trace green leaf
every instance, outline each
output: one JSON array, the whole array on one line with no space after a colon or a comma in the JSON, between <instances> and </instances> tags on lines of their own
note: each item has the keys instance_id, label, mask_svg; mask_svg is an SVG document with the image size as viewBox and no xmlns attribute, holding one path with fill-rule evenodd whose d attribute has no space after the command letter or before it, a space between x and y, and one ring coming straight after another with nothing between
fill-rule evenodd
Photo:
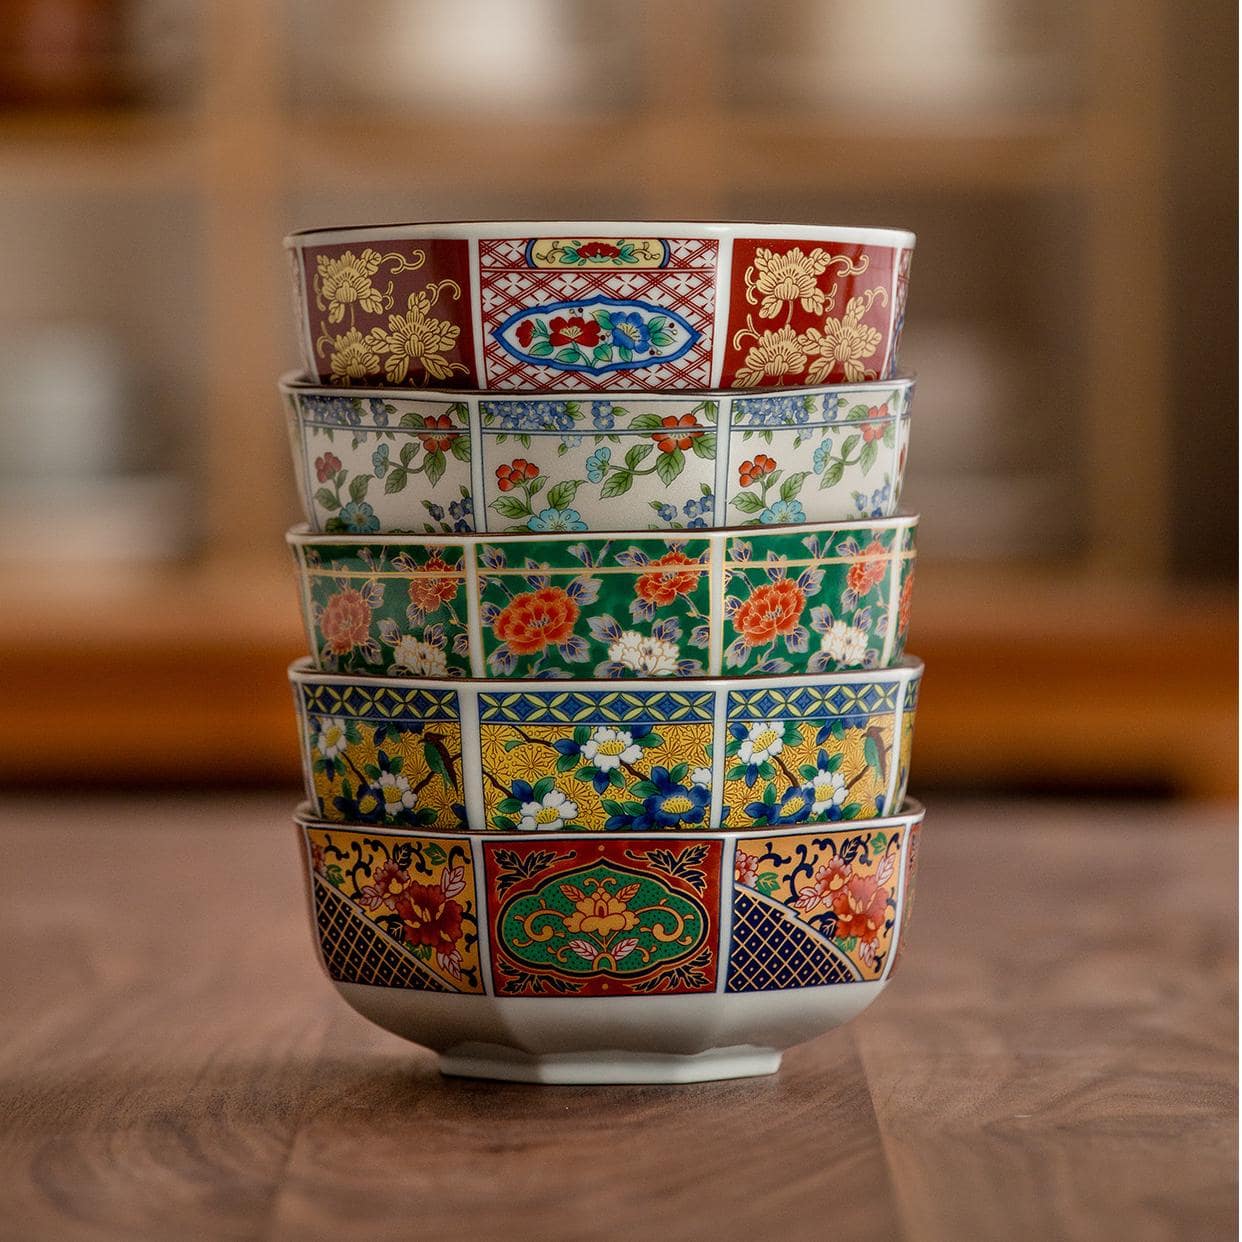
<instances>
[{"instance_id":1,"label":"green leaf","mask_svg":"<svg viewBox=\"0 0 1242 1242\"><path fill-rule=\"evenodd\" d=\"M732 500L732 504L742 512L749 514L758 513L765 507L762 500L756 493L748 491L740 491Z\"/></svg>"},{"instance_id":2,"label":"green leaf","mask_svg":"<svg viewBox=\"0 0 1242 1242\"><path fill-rule=\"evenodd\" d=\"M443 847L435 843L428 843L425 850L428 859L434 864L439 865L444 863L447 859L447 854Z\"/></svg>"},{"instance_id":3,"label":"green leaf","mask_svg":"<svg viewBox=\"0 0 1242 1242\"><path fill-rule=\"evenodd\" d=\"M567 479L553 485L549 490L547 496L548 505L556 509L564 509L572 503L580 484L579 480Z\"/></svg>"},{"instance_id":4,"label":"green leaf","mask_svg":"<svg viewBox=\"0 0 1242 1242\"><path fill-rule=\"evenodd\" d=\"M654 443L640 443L631 446L627 451L625 458L625 466L631 470L636 469L655 448Z\"/></svg>"},{"instance_id":5,"label":"green leaf","mask_svg":"<svg viewBox=\"0 0 1242 1242\"><path fill-rule=\"evenodd\" d=\"M695 455L703 459L714 460L716 451L716 434L708 433L693 437L691 444L691 448Z\"/></svg>"},{"instance_id":6,"label":"green leaf","mask_svg":"<svg viewBox=\"0 0 1242 1242\"><path fill-rule=\"evenodd\" d=\"M517 497L502 495L493 500L489 506L498 512L501 516L516 520L528 517L530 512L524 500Z\"/></svg>"},{"instance_id":7,"label":"green leaf","mask_svg":"<svg viewBox=\"0 0 1242 1242\"><path fill-rule=\"evenodd\" d=\"M411 441L405 444L400 451L400 461L402 465L408 466L418 451L420 446L418 442Z\"/></svg>"},{"instance_id":8,"label":"green leaf","mask_svg":"<svg viewBox=\"0 0 1242 1242\"><path fill-rule=\"evenodd\" d=\"M756 878L755 886L758 891L765 895L769 896L779 888L779 878L776 872L768 871L759 874Z\"/></svg>"},{"instance_id":9,"label":"green leaf","mask_svg":"<svg viewBox=\"0 0 1242 1242\"><path fill-rule=\"evenodd\" d=\"M781 484L780 493L780 499L784 501L793 500L797 495L803 483L811 472L796 472L787 476Z\"/></svg>"},{"instance_id":10,"label":"green leaf","mask_svg":"<svg viewBox=\"0 0 1242 1242\"><path fill-rule=\"evenodd\" d=\"M838 459L832 459L827 465L819 483L820 490L833 486L839 482L843 476L845 467L844 462Z\"/></svg>"},{"instance_id":11,"label":"green leaf","mask_svg":"<svg viewBox=\"0 0 1242 1242\"><path fill-rule=\"evenodd\" d=\"M350 484L349 493L352 501L359 502L365 499L372 476L365 474L356 475Z\"/></svg>"},{"instance_id":12,"label":"green leaf","mask_svg":"<svg viewBox=\"0 0 1242 1242\"><path fill-rule=\"evenodd\" d=\"M846 438L841 447L841 458L848 459L850 454L862 438L859 434L852 434Z\"/></svg>"},{"instance_id":13,"label":"green leaf","mask_svg":"<svg viewBox=\"0 0 1242 1242\"><path fill-rule=\"evenodd\" d=\"M572 754L560 754L556 759L555 769L559 774L575 768L579 761L579 756Z\"/></svg>"},{"instance_id":14,"label":"green leaf","mask_svg":"<svg viewBox=\"0 0 1242 1242\"><path fill-rule=\"evenodd\" d=\"M608 312L602 309L597 309L593 314L593 318L600 327L605 330L611 330L612 326L612 322L611 317Z\"/></svg>"},{"instance_id":15,"label":"green leaf","mask_svg":"<svg viewBox=\"0 0 1242 1242\"><path fill-rule=\"evenodd\" d=\"M502 831L512 832L518 830L518 822L506 816L500 815L495 815L492 820L493 826Z\"/></svg>"},{"instance_id":16,"label":"green leaf","mask_svg":"<svg viewBox=\"0 0 1242 1242\"><path fill-rule=\"evenodd\" d=\"M321 507L329 511L335 511L340 508L340 503L336 495L329 489L325 487L321 487L315 494L315 500Z\"/></svg>"},{"instance_id":17,"label":"green leaf","mask_svg":"<svg viewBox=\"0 0 1242 1242\"><path fill-rule=\"evenodd\" d=\"M663 428L662 416L649 411L635 415L626 427L630 430L654 430Z\"/></svg>"},{"instance_id":18,"label":"green leaf","mask_svg":"<svg viewBox=\"0 0 1242 1242\"><path fill-rule=\"evenodd\" d=\"M555 356L556 360L566 363L578 363L586 361L585 356L577 346L567 346L556 352Z\"/></svg>"},{"instance_id":19,"label":"green leaf","mask_svg":"<svg viewBox=\"0 0 1242 1242\"><path fill-rule=\"evenodd\" d=\"M870 408L863 404L856 404L849 409L847 416L848 420L854 420L865 419L868 415Z\"/></svg>"},{"instance_id":20,"label":"green leaf","mask_svg":"<svg viewBox=\"0 0 1242 1242\"><path fill-rule=\"evenodd\" d=\"M525 744L524 740L519 738L507 740L503 746L505 753L509 753Z\"/></svg>"},{"instance_id":21,"label":"green leaf","mask_svg":"<svg viewBox=\"0 0 1242 1242\"><path fill-rule=\"evenodd\" d=\"M679 448L670 453L661 453L656 463L656 473L659 479L668 486L682 473L684 466L684 454Z\"/></svg>"},{"instance_id":22,"label":"green leaf","mask_svg":"<svg viewBox=\"0 0 1242 1242\"><path fill-rule=\"evenodd\" d=\"M536 357L546 357L552 355L554 351L552 346L548 340L540 340L538 341L533 341L528 350L529 355Z\"/></svg>"},{"instance_id":23,"label":"green leaf","mask_svg":"<svg viewBox=\"0 0 1242 1242\"><path fill-rule=\"evenodd\" d=\"M549 776L545 776L536 781L533 786L533 795L535 800L541 800L555 788L555 781L553 777Z\"/></svg>"},{"instance_id":24,"label":"green leaf","mask_svg":"<svg viewBox=\"0 0 1242 1242\"><path fill-rule=\"evenodd\" d=\"M440 449L426 454L424 462L424 470L429 485L434 486L445 473L446 461L444 453Z\"/></svg>"},{"instance_id":25,"label":"green leaf","mask_svg":"<svg viewBox=\"0 0 1242 1242\"><path fill-rule=\"evenodd\" d=\"M458 435L452 438L450 446L453 457L461 462L469 462L471 458L470 439L468 435Z\"/></svg>"},{"instance_id":26,"label":"green leaf","mask_svg":"<svg viewBox=\"0 0 1242 1242\"><path fill-rule=\"evenodd\" d=\"M386 475L384 488L385 494L393 494L404 490L408 482L409 472L404 466L393 466Z\"/></svg>"},{"instance_id":27,"label":"green leaf","mask_svg":"<svg viewBox=\"0 0 1242 1242\"><path fill-rule=\"evenodd\" d=\"M421 428L423 425L422 416L415 411L411 410L406 412L401 418L398 425L403 428Z\"/></svg>"},{"instance_id":28,"label":"green leaf","mask_svg":"<svg viewBox=\"0 0 1242 1242\"><path fill-rule=\"evenodd\" d=\"M864 473L868 472L875 463L878 453L879 445L878 441L873 440L865 443L861 451L859 461Z\"/></svg>"},{"instance_id":29,"label":"green leaf","mask_svg":"<svg viewBox=\"0 0 1242 1242\"><path fill-rule=\"evenodd\" d=\"M605 480L601 489L601 498L607 499L622 495L630 490L634 476L627 471L621 470L612 474Z\"/></svg>"},{"instance_id":30,"label":"green leaf","mask_svg":"<svg viewBox=\"0 0 1242 1242\"><path fill-rule=\"evenodd\" d=\"M592 353L592 360L596 363L606 363L611 359L612 351L611 345L607 343L600 343L594 349Z\"/></svg>"},{"instance_id":31,"label":"green leaf","mask_svg":"<svg viewBox=\"0 0 1242 1242\"><path fill-rule=\"evenodd\" d=\"M510 796L500 800L497 806L497 810L503 813L510 814L515 814L520 813L522 804L520 800L515 797Z\"/></svg>"},{"instance_id":32,"label":"green leaf","mask_svg":"<svg viewBox=\"0 0 1242 1242\"><path fill-rule=\"evenodd\" d=\"M882 764L882 760L877 742L873 734L869 733L864 736L864 758L869 768L879 769Z\"/></svg>"}]
</instances>

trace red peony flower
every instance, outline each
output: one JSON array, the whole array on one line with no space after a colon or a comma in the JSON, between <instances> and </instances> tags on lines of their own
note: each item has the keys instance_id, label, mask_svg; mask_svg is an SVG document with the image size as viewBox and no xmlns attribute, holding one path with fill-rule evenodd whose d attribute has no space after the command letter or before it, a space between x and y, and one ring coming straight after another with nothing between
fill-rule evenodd
<instances>
[{"instance_id":1,"label":"red peony flower","mask_svg":"<svg viewBox=\"0 0 1242 1242\"><path fill-rule=\"evenodd\" d=\"M494 633L515 654L531 654L564 642L570 637L579 614L579 607L562 588L545 587L535 591L516 596L497 618L494 625Z\"/></svg>"},{"instance_id":2,"label":"red peony flower","mask_svg":"<svg viewBox=\"0 0 1242 1242\"><path fill-rule=\"evenodd\" d=\"M359 891L358 898L363 907L369 910L377 910L395 899L410 881L409 873L388 859L374 873L370 884L362 887Z\"/></svg>"},{"instance_id":3,"label":"red peony flower","mask_svg":"<svg viewBox=\"0 0 1242 1242\"><path fill-rule=\"evenodd\" d=\"M914 579L914 569L911 568L903 584L899 598L898 611L898 633L904 633L908 628L910 617L911 602Z\"/></svg>"},{"instance_id":4,"label":"red peony flower","mask_svg":"<svg viewBox=\"0 0 1242 1242\"><path fill-rule=\"evenodd\" d=\"M595 321L576 316L558 316L552 318L549 323L550 332L549 337L552 346L573 345L592 347L600 342L601 329Z\"/></svg>"},{"instance_id":5,"label":"red peony flower","mask_svg":"<svg viewBox=\"0 0 1242 1242\"><path fill-rule=\"evenodd\" d=\"M862 552L859 558L854 561L847 574L847 587L860 597L865 595L883 579L888 568L886 551L881 541L875 538Z\"/></svg>"},{"instance_id":6,"label":"red peony flower","mask_svg":"<svg viewBox=\"0 0 1242 1242\"><path fill-rule=\"evenodd\" d=\"M862 944L875 941L883 930L887 917L888 891L871 876L855 875L832 896L832 907L838 919L834 938L843 939L856 936Z\"/></svg>"},{"instance_id":7,"label":"red peony flower","mask_svg":"<svg viewBox=\"0 0 1242 1242\"><path fill-rule=\"evenodd\" d=\"M671 415L662 418L662 426L665 430L653 433L652 437L661 452L671 453L679 449L683 451L690 449L694 439L703 434L704 429L698 425L694 414L688 413L679 417ZM694 431L680 431L684 428L694 428ZM682 434L673 434L675 430Z\"/></svg>"},{"instance_id":8,"label":"red peony flower","mask_svg":"<svg viewBox=\"0 0 1242 1242\"><path fill-rule=\"evenodd\" d=\"M775 582L762 584L738 608L733 617L734 627L748 646L757 646L770 642L778 636L791 633L797 626L806 600L805 593L793 580L785 578Z\"/></svg>"},{"instance_id":9,"label":"red peony flower","mask_svg":"<svg viewBox=\"0 0 1242 1242\"><path fill-rule=\"evenodd\" d=\"M434 612L442 603L448 603L454 599L458 590L458 580L454 577L432 576L442 571L449 574L453 572L439 552L435 552L427 560L419 576L411 577L408 589L409 602L417 609L426 613Z\"/></svg>"},{"instance_id":10,"label":"red peony flower","mask_svg":"<svg viewBox=\"0 0 1242 1242\"><path fill-rule=\"evenodd\" d=\"M427 886L414 884L393 897L392 903L403 924L402 932L404 942L411 945L427 945L442 953L451 953L462 932L462 910L457 902L446 898L440 885Z\"/></svg>"},{"instance_id":11,"label":"red peony flower","mask_svg":"<svg viewBox=\"0 0 1242 1242\"><path fill-rule=\"evenodd\" d=\"M613 244L599 241L593 241L584 244L578 248L578 253L581 258L591 260L617 257L620 253L620 248Z\"/></svg>"},{"instance_id":12,"label":"red peony flower","mask_svg":"<svg viewBox=\"0 0 1242 1242\"><path fill-rule=\"evenodd\" d=\"M639 577L636 588L637 594L645 600L658 606L666 606L679 596L692 591L700 576L696 569L688 569L682 567L697 567L699 563L680 550L674 550L649 563L650 567Z\"/></svg>"},{"instance_id":13,"label":"red peony flower","mask_svg":"<svg viewBox=\"0 0 1242 1242\"><path fill-rule=\"evenodd\" d=\"M777 464L775 460L764 454L757 454L753 461L747 460L742 463L739 468L739 481L741 486L747 486L775 470Z\"/></svg>"},{"instance_id":14,"label":"red peony flower","mask_svg":"<svg viewBox=\"0 0 1242 1242\"><path fill-rule=\"evenodd\" d=\"M852 867L835 856L815 869L811 883L800 888L795 906L803 911L811 910L822 904L831 904L834 895L846 885L852 876Z\"/></svg>"},{"instance_id":15,"label":"red peony flower","mask_svg":"<svg viewBox=\"0 0 1242 1242\"><path fill-rule=\"evenodd\" d=\"M444 452L450 448L455 435L420 434L419 438L425 450L429 453L436 451ZM424 416L423 422L424 428L433 432L440 432L453 429L453 422L447 414L442 414L438 416Z\"/></svg>"},{"instance_id":16,"label":"red peony flower","mask_svg":"<svg viewBox=\"0 0 1242 1242\"><path fill-rule=\"evenodd\" d=\"M532 342L534 329L531 321L525 320L519 324L515 330L515 336L519 344L524 348L528 348Z\"/></svg>"},{"instance_id":17,"label":"red peony flower","mask_svg":"<svg viewBox=\"0 0 1242 1242\"><path fill-rule=\"evenodd\" d=\"M372 614L371 606L360 592L352 588L344 588L331 597L325 606L319 623L320 629L333 654L344 655L367 641Z\"/></svg>"},{"instance_id":18,"label":"red peony flower","mask_svg":"<svg viewBox=\"0 0 1242 1242\"><path fill-rule=\"evenodd\" d=\"M884 427L869 424L862 427L863 443L882 439L884 434ZM878 407L870 407L867 412L867 419L872 420L879 420L888 416L888 407L886 403Z\"/></svg>"},{"instance_id":19,"label":"red peony flower","mask_svg":"<svg viewBox=\"0 0 1242 1242\"><path fill-rule=\"evenodd\" d=\"M510 463L497 467L495 473L499 490L507 491L537 477L539 473L539 468L523 459L519 458Z\"/></svg>"},{"instance_id":20,"label":"red peony flower","mask_svg":"<svg viewBox=\"0 0 1242 1242\"><path fill-rule=\"evenodd\" d=\"M325 483L340 469L342 464L340 460L335 454L328 452L316 459L315 466L317 476L319 483Z\"/></svg>"}]
</instances>

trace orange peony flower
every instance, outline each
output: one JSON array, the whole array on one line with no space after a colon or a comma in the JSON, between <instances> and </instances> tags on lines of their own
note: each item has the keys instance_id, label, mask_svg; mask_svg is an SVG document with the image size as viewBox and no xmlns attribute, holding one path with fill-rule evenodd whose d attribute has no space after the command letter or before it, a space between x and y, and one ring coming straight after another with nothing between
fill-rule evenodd
<instances>
[{"instance_id":1,"label":"orange peony flower","mask_svg":"<svg viewBox=\"0 0 1242 1242\"><path fill-rule=\"evenodd\" d=\"M406 944L431 946L439 953L451 953L462 931L462 909L458 903L446 897L440 884L427 886L414 884L393 896L392 903L402 922L402 937Z\"/></svg>"},{"instance_id":2,"label":"orange peony flower","mask_svg":"<svg viewBox=\"0 0 1242 1242\"><path fill-rule=\"evenodd\" d=\"M495 620L494 629L496 636L508 645L511 652L521 655L531 654L564 642L570 637L579 614L579 607L562 588L546 587L516 596Z\"/></svg>"},{"instance_id":3,"label":"orange peony flower","mask_svg":"<svg viewBox=\"0 0 1242 1242\"><path fill-rule=\"evenodd\" d=\"M664 453L671 453L679 449L683 451L690 449L694 440L703 434L704 430L698 423L694 414L688 413L681 416L668 415L661 419L663 430L653 433L651 438L655 440L660 451Z\"/></svg>"},{"instance_id":4,"label":"orange peony flower","mask_svg":"<svg viewBox=\"0 0 1242 1242\"><path fill-rule=\"evenodd\" d=\"M666 606L679 596L692 591L699 578L697 568L686 569L680 567L697 567L698 562L679 550L673 550L653 561L637 582L636 591L641 598L658 606Z\"/></svg>"},{"instance_id":5,"label":"orange peony flower","mask_svg":"<svg viewBox=\"0 0 1242 1242\"><path fill-rule=\"evenodd\" d=\"M328 600L320 620L320 629L332 652L338 655L346 654L367 641L372 615L372 608L360 592L352 588L344 588Z\"/></svg>"},{"instance_id":6,"label":"orange peony flower","mask_svg":"<svg viewBox=\"0 0 1242 1242\"><path fill-rule=\"evenodd\" d=\"M914 579L914 569L912 568L908 574L902 587L899 599L898 612L898 627L899 633L904 633L908 628L910 617L911 602Z\"/></svg>"},{"instance_id":7,"label":"orange peony flower","mask_svg":"<svg viewBox=\"0 0 1242 1242\"><path fill-rule=\"evenodd\" d=\"M851 565L847 575L847 586L860 597L865 595L884 578L888 568L887 553L882 542L874 538Z\"/></svg>"},{"instance_id":8,"label":"orange peony flower","mask_svg":"<svg viewBox=\"0 0 1242 1242\"><path fill-rule=\"evenodd\" d=\"M871 876L854 875L848 883L833 894L832 907L837 916L836 939L844 939L855 936L863 943L875 941L883 930L887 917L888 891Z\"/></svg>"},{"instance_id":9,"label":"orange peony flower","mask_svg":"<svg viewBox=\"0 0 1242 1242\"><path fill-rule=\"evenodd\" d=\"M777 462L769 456L761 453L756 455L753 460L744 460L739 467L739 482L741 486L745 487L771 473L776 469Z\"/></svg>"},{"instance_id":10,"label":"orange peony flower","mask_svg":"<svg viewBox=\"0 0 1242 1242\"><path fill-rule=\"evenodd\" d=\"M417 609L426 613L434 612L442 603L448 603L456 597L459 583L455 577L443 577L429 576L439 571L453 572L437 551L428 558L421 572L430 575L413 577L409 583L408 592L409 601Z\"/></svg>"},{"instance_id":11,"label":"orange peony flower","mask_svg":"<svg viewBox=\"0 0 1242 1242\"><path fill-rule=\"evenodd\" d=\"M771 642L776 636L790 634L797 626L806 600L805 593L793 580L786 578L775 582L762 584L756 588L750 597L739 606L733 617L734 627L748 646L756 646Z\"/></svg>"}]
</instances>

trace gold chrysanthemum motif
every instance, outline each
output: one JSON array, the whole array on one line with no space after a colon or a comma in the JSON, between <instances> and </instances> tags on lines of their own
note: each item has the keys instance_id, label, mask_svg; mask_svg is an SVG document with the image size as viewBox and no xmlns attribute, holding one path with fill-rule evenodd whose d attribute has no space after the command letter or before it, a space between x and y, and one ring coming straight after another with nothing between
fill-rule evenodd
<instances>
[{"instance_id":1,"label":"gold chrysanthemum motif","mask_svg":"<svg viewBox=\"0 0 1242 1242\"><path fill-rule=\"evenodd\" d=\"M369 314L381 314L386 308L384 295L374 287L371 279L379 269L383 257L375 250L368 248L359 256L348 250L334 259L321 254L317 259L318 293L327 306L329 323L341 322L348 307L356 304Z\"/></svg>"},{"instance_id":2,"label":"gold chrysanthemum motif","mask_svg":"<svg viewBox=\"0 0 1242 1242\"><path fill-rule=\"evenodd\" d=\"M844 314L840 319L826 318L822 329L808 328L803 339L807 355L812 359L806 377L809 383L820 383L838 365L849 382L859 382L868 377L862 362L874 354L882 339L879 331L860 322L867 306L862 298L853 298L848 303Z\"/></svg>"},{"instance_id":3,"label":"gold chrysanthemum motif","mask_svg":"<svg viewBox=\"0 0 1242 1242\"><path fill-rule=\"evenodd\" d=\"M762 299L759 308L760 318L777 318L787 303L798 302L806 312L818 315L825 313L825 292L817 285L817 278L826 270L831 258L822 248L817 247L807 254L798 246L783 254L762 247L756 251L753 267L747 271L748 298L753 304L756 293Z\"/></svg>"},{"instance_id":4,"label":"gold chrysanthemum motif","mask_svg":"<svg viewBox=\"0 0 1242 1242\"><path fill-rule=\"evenodd\" d=\"M799 374L806 364L807 358L803 343L791 326L785 326L777 330L765 332L757 337L755 344L750 348L734 382L737 387L757 386L765 380Z\"/></svg>"},{"instance_id":5,"label":"gold chrysanthemum motif","mask_svg":"<svg viewBox=\"0 0 1242 1242\"><path fill-rule=\"evenodd\" d=\"M390 383L403 383L412 363L435 379L444 381L456 371L466 371L464 364L451 362L443 356L454 348L460 332L460 327L430 315L432 301L425 290L410 295L405 315L389 315L387 329L376 327L368 335L367 342L375 352L384 356L384 373Z\"/></svg>"},{"instance_id":6,"label":"gold chrysanthemum motif","mask_svg":"<svg viewBox=\"0 0 1242 1242\"><path fill-rule=\"evenodd\" d=\"M330 370L332 383L344 385L355 383L377 373L380 368L380 359L366 338L354 327L347 332L337 336L331 342Z\"/></svg>"}]
</instances>

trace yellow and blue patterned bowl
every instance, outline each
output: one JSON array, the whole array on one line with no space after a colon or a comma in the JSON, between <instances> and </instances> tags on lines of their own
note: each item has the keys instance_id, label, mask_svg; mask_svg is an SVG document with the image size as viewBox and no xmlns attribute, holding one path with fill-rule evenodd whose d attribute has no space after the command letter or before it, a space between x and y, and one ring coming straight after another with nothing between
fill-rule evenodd
<instances>
[{"instance_id":1,"label":"yellow and blue patterned bowl","mask_svg":"<svg viewBox=\"0 0 1242 1242\"><path fill-rule=\"evenodd\" d=\"M457 834L344 826L298 815L298 836L321 961L338 992L357 1012L390 1031L439 1051L445 1074L546 1082L675 1082L766 1074L778 1068L781 1051L847 1021L876 999L890 977L911 902L912 859L924 811L909 802L894 816L818 826L804 824L694 836L643 833Z\"/></svg>"},{"instance_id":2,"label":"yellow and blue patterned bowl","mask_svg":"<svg viewBox=\"0 0 1242 1242\"><path fill-rule=\"evenodd\" d=\"M391 675L611 679L802 673L889 667L902 655L910 613L917 517L772 529L619 534L330 536L295 530L288 537L300 572L304 623L315 662L327 670Z\"/></svg>"},{"instance_id":3,"label":"yellow and blue patterned bowl","mask_svg":"<svg viewBox=\"0 0 1242 1242\"><path fill-rule=\"evenodd\" d=\"M704 832L844 821L880 815L901 804L906 791L921 663L909 657L891 669L797 676L628 682L444 680L373 678L318 672L302 660L289 670L299 717L306 790L316 815L338 822L480 832Z\"/></svg>"},{"instance_id":4,"label":"yellow and blue patterned bowl","mask_svg":"<svg viewBox=\"0 0 1242 1242\"><path fill-rule=\"evenodd\" d=\"M777 525L890 516L898 511L907 453L913 379L754 393L724 390L689 393L491 394L472 392L409 393L380 388L343 391L287 377L282 383L295 473L306 519L315 531L344 534L465 532L544 533L559 529L602 531Z\"/></svg>"}]
</instances>

